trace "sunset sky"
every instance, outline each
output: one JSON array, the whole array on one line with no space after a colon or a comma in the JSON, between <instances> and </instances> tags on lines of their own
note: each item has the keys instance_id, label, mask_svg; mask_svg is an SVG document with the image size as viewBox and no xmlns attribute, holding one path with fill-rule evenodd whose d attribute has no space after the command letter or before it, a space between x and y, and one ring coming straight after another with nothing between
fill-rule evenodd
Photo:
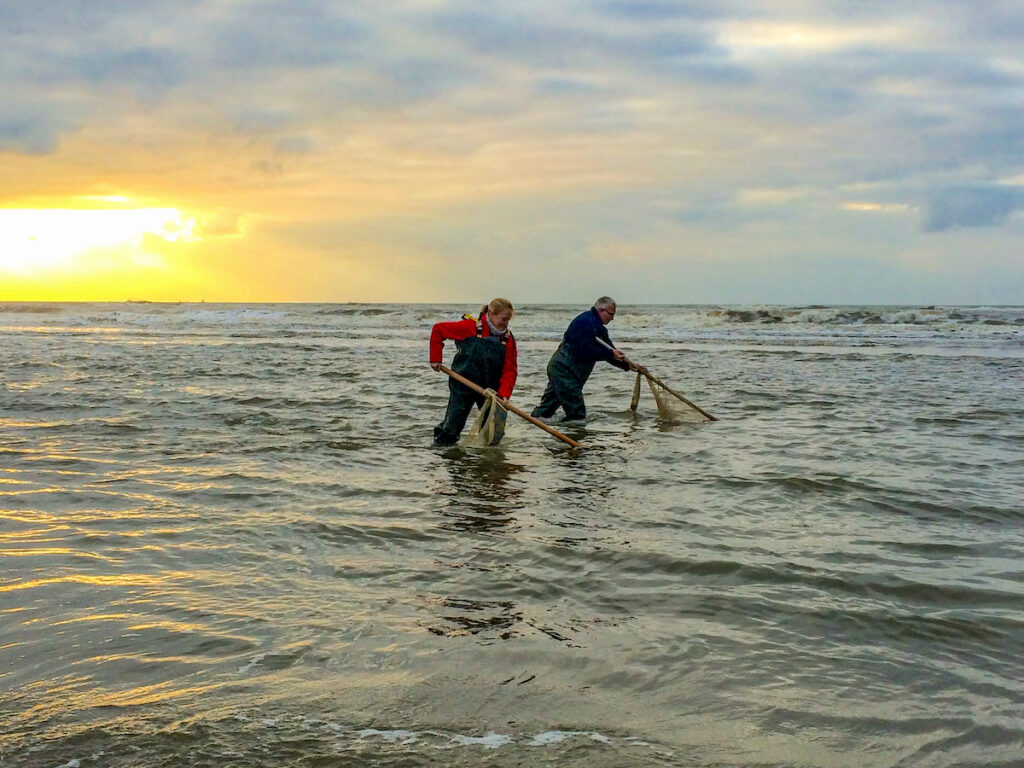
<instances>
[{"instance_id":1,"label":"sunset sky","mask_svg":"<svg viewBox=\"0 0 1024 768\"><path fill-rule=\"evenodd\" d=\"M264 1L0 0L0 300L481 301L500 294L518 302L585 303L606 292L624 303L1024 303L1024 15L1019 0L736 0L546 0Z\"/></svg>"}]
</instances>

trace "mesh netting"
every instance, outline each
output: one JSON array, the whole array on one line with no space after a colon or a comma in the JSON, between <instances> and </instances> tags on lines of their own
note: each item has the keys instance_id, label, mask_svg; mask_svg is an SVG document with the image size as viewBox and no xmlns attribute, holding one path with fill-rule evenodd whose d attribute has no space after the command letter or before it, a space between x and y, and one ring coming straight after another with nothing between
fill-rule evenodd
<instances>
[{"instance_id":1,"label":"mesh netting","mask_svg":"<svg viewBox=\"0 0 1024 768\"><path fill-rule=\"evenodd\" d=\"M665 421L675 423L692 423L710 421L709 417L694 405L654 378L648 375L648 383L656 402L660 418Z\"/></svg>"},{"instance_id":2,"label":"mesh netting","mask_svg":"<svg viewBox=\"0 0 1024 768\"><path fill-rule=\"evenodd\" d=\"M467 447L485 447L498 445L503 438L507 416L507 409L501 405L497 398L497 394L492 390L485 390L486 399L480 408L473 424L469 430L460 441L461 445Z\"/></svg>"}]
</instances>

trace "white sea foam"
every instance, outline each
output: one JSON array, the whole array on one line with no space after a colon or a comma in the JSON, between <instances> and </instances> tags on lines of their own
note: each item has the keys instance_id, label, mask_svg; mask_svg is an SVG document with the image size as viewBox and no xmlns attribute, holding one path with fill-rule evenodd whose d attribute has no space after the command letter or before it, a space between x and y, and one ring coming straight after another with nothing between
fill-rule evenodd
<instances>
[{"instance_id":1,"label":"white sea foam","mask_svg":"<svg viewBox=\"0 0 1024 768\"><path fill-rule=\"evenodd\" d=\"M352 729L342 724L319 718L298 715L275 717L256 717L255 721L266 727L274 729L296 727L306 731L318 731L331 734L342 740L338 745L342 749L347 741L364 742L380 741L387 744L402 745L424 744L429 748L447 750L451 749L481 747L488 749L496 749L507 746L518 745L534 748L552 747L572 738L582 739L608 746L614 744L612 738L598 732L554 729L533 734L506 734L490 731L480 736L462 733L448 733L436 730L418 731L399 727L393 728L372 728ZM249 722L255 720L251 716L237 713L232 716L235 721ZM650 746L645 742L635 738L621 742L639 746Z\"/></svg>"},{"instance_id":2,"label":"white sea foam","mask_svg":"<svg viewBox=\"0 0 1024 768\"><path fill-rule=\"evenodd\" d=\"M532 747L543 746L547 746L552 744L556 744L572 736L576 732L556 731L546 731L535 735L527 745Z\"/></svg>"},{"instance_id":3,"label":"white sea foam","mask_svg":"<svg viewBox=\"0 0 1024 768\"><path fill-rule=\"evenodd\" d=\"M452 741L458 745L467 746L479 745L489 749L495 749L513 742L512 737L506 735L490 732L480 737L458 735L452 736Z\"/></svg>"},{"instance_id":4,"label":"white sea foam","mask_svg":"<svg viewBox=\"0 0 1024 768\"><path fill-rule=\"evenodd\" d=\"M381 737L385 742L394 743L411 744L417 742L420 735L414 732L402 729L388 730L368 729L364 729L358 732L357 736L362 739L374 737Z\"/></svg>"}]
</instances>

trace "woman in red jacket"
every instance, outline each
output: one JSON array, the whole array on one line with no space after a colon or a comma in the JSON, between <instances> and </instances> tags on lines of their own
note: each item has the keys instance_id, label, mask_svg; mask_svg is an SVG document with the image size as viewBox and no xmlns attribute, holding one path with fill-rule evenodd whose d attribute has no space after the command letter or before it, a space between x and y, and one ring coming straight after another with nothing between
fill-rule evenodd
<instances>
[{"instance_id":1,"label":"woman in red jacket","mask_svg":"<svg viewBox=\"0 0 1024 768\"><path fill-rule=\"evenodd\" d=\"M457 350L451 368L480 387L495 390L501 400L506 401L511 396L517 376L517 354L516 341L507 326L514 312L512 305L507 299L495 298L481 309L479 317L475 319L469 316L457 321L436 323L431 329L429 349L430 366L437 372L442 364L443 343L445 339L455 340ZM481 407L485 398L454 379L449 379L450 396L444 420L434 428L434 445L451 445L457 442L474 404Z\"/></svg>"}]
</instances>

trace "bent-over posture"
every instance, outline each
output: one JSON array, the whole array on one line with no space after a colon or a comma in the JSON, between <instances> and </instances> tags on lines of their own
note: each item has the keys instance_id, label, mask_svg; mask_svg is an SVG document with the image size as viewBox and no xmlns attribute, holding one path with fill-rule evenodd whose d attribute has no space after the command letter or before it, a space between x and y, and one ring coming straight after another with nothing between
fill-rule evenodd
<instances>
[{"instance_id":1,"label":"bent-over posture","mask_svg":"<svg viewBox=\"0 0 1024 768\"><path fill-rule=\"evenodd\" d=\"M596 339L602 339L609 347L613 346L605 326L615 317L617 303L609 297L603 296L596 301L590 309L574 318L563 335L563 340L550 359L547 368L548 382L539 404L532 412L533 417L549 418L562 406L567 420L580 420L586 417L586 407L582 391L597 361L605 361L623 370L634 369L620 350L604 347Z\"/></svg>"},{"instance_id":2,"label":"bent-over posture","mask_svg":"<svg viewBox=\"0 0 1024 768\"><path fill-rule=\"evenodd\" d=\"M517 377L517 353L516 340L507 326L515 310L507 299L496 298L482 308L478 319L468 316L458 321L440 322L432 327L429 345L429 362L434 371L439 370L442 362L444 339L455 340L457 351L450 368L482 388L495 390L502 401L510 399ZM449 379L450 395L444 419L434 429L433 445L451 445L457 442L474 404L481 406L485 400L483 396L453 379Z\"/></svg>"}]
</instances>

